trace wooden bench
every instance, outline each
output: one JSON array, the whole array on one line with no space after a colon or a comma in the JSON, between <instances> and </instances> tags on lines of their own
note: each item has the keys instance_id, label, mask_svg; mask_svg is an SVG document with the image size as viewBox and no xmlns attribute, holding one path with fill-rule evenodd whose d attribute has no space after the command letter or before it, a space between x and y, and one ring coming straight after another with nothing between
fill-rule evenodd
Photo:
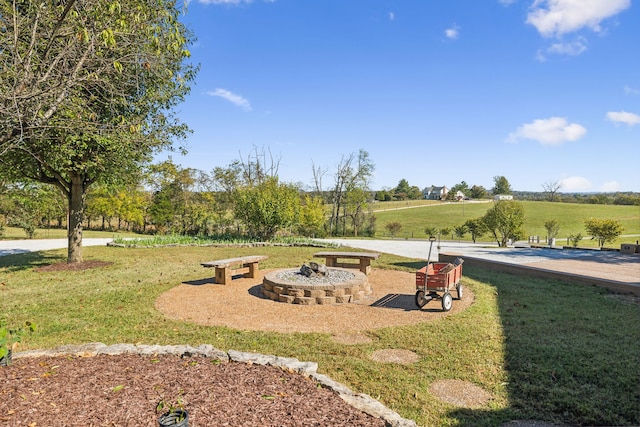
<instances>
[{"instance_id":1,"label":"wooden bench","mask_svg":"<svg viewBox=\"0 0 640 427\"><path fill-rule=\"evenodd\" d=\"M246 256L240 257L206 262L201 264L204 267L208 268L215 267L215 279L216 283L225 285L231 282L233 275L241 274L245 277L250 278L255 278L259 270L259 261L267 259L269 256Z\"/></svg>"},{"instance_id":2,"label":"wooden bench","mask_svg":"<svg viewBox=\"0 0 640 427\"><path fill-rule=\"evenodd\" d=\"M325 258L327 267L358 268L363 273L368 275L372 271L370 266L371 260L377 260L380 255L379 253L357 252L321 252L314 254L314 257ZM339 259L358 259L358 263L354 263L338 262Z\"/></svg>"}]
</instances>

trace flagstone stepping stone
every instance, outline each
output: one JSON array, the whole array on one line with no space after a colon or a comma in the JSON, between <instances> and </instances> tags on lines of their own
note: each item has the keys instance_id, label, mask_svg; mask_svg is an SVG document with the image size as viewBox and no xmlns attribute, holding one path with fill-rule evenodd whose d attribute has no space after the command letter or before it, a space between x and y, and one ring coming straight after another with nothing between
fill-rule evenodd
<instances>
[{"instance_id":1,"label":"flagstone stepping stone","mask_svg":"<svg viewBox=\"0 0 640 427\"><path fill-rule=\"evenodd\" d=\"M374 361L386 363L411 364L419 361L421 357L414 352L409 350L397 349L384 349L374 351L370 357Z\"/></svg>"},{"instance_id":2,"label":"flagstone stepping stone","mask_svg":"<svg viewBox=\"0 0 640 427\"><path fill-rule=\"evenodd\" d=\"M479 408L483 407L492 399L492 395L480 387L470 382L461 380L450 379L433 382L429 387L429 391L440 400L453 405L468 408Z\"/></svg>"}]
</instances>

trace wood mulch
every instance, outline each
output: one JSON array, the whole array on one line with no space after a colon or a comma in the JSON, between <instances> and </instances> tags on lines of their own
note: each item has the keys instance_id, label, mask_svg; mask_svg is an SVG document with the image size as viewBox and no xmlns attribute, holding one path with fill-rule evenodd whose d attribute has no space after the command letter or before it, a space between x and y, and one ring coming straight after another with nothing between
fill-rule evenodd
<instances>
[{"instance_id":1,"label":"wood mulch","mask_svg":"<svg viewBox=\"0 0 640 427\"><path fill-rule=\"evenodd\" d=\"M189 426L346 426L381 427L385 425L384 420L370 416L350 406L337 395L303 375L286 371L278 367L253 365L233 362L214 362L210 359L194 357L182 359L176 356L100 355L92 357L50 357L17 359L8 367L0 369L0 426L158 426L158 404L182 406L189 411Z\"/></svg>"}]
</instances>

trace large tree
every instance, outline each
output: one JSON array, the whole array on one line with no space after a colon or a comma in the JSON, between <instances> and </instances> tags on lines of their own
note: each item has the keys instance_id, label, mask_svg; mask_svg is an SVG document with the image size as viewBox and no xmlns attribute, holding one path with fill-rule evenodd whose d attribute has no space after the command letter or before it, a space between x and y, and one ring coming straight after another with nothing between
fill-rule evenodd
<instances>
[{"instance_id":1,"label":"large tree","mask_svg":"<svg viewBox=\"0 0 640 427\"><path fill-rule=\"evenodd\" d=\"M248 228L251 235L267 240L273 238L279 230L298 224L300 212L300 199L297 188L292 185L279 182L277 177L270 177L256 185L243 187L235 192L235 216L241 220Z\"/></svg>"},{"instance_id":2,"label":"large tree","mask_svg":"<svg viewBox=\"0 0 640 427\"><path fill-rule=\"evenodd\" d=\"M511 186L506 177L502 176L496 176L493 178L494 182L494 186L491 190L493 195L503 194L508 195L512 193Z\"/></svg>"},{"instance_id":3,"label":"large tree","mask_svg":"<svg viewBox=\"0 0 640 427\"><path fill-rule=\"evenodd\" d=\"M68 201L68 262L82 262L82 228L86 191L92 183L125 177L150 160L153 153L172 147L174 139L186 137L187 127L173 116L172 110L186 95L196 70L188 61L191 35L181 22L174 2L169 0L42 0L36 1L0 0L0 136L0 172L14 180L29 179L55 185L63 191Z\"/></svg>"},{"instance_id":4,"label":"large tree","mask_svg":"<svg viewBox=\"0 0 640 427\"><path fill-rule=\"evenodd\" d=\"M511 200L497 201L493 206L487 211L482 220L487 229L493 236L500 247L506 247L508 240L515 240L521 238L524 234L522 227L525 221L525 214L523 205L519 202Z\"/></svg>"}]
</instances>

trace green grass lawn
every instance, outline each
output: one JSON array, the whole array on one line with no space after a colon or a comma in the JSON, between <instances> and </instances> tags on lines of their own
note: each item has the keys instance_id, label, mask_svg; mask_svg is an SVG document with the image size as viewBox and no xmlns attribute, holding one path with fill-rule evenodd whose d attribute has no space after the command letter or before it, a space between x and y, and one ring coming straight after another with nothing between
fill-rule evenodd
<instances>
[{"instance_id":1,"label":"green grass lawn","mask_svg":"<svg viewBox=\"0 0 640 427\"><path fill-rule=\"evenodd\" d=\"M581 233L586 238L587 234L584 228L584 220L592 217L617 219L624 228L623 235L640 235L640 206L602 205L522 201L525 211L525 223L524 228L526 235L536 235L544 239L546 235L544 223L550 220L556 220L560 226L559 239L566 239L567 235ZM453 203L443 203L415 208L376 211L377 223L376 237L387 237L386 224L392 222L398 222L402 224L402 231L395 237L408 238L428 238L424 231L426 227L435 227L439 229L461 225L467 220L482 217L491 206L493 202L483 203L455 202ZM619 247L619 243L635 243L640 237L636 236L630 236L606 245L613 247ZM578 246L597 246L597 242L585 239L580 242ZM484 241L490 241L490 237L486 235L479 240ZM470 234L464 237L470 241Z\"/></svg>"},{"instance_id":2,"label":"green grass lawn","mask_svg":"<svg viewBox=\"0 0 640 427\"><path fill-rule=\"evenodd\" d=\"M359 392L366 393L420 425L454 426L458 425L495 426L512 419L537 419L579 425L640 425L640 306L599 289L465 268L463 282L475 295L475 303L464 312L421 324L368 331L373 343L347 346L333 341L329 334L248 332L222 327L208 327L164 318L153 305L159 295L182 282L211 276L199 266L203 260L255 254L269 255L260 268L293 267L309 261L318 248L255 247L251 248L176 247L157 249L132 249L88 246L84 251L85 259L112 262L108 267L78 272L40 272L36 267L65 261L65 250L0 257L0 314L19 324L27 320L37 323L39 329L23 341L23 348L43 348L99 341L105 343L188 344L196 346L205 342L225 351L230 349L271 354L319 363L319 371ZM461 409L440 401L428 392L431 382L443 379L463 379L484 388L495 397L488 406L480 410ZM420 361L409 366L371 361L369 356L377 349L403 348L418 353ZM383 254L373 267L414 271L422 265L419 261Z\"/></svg>"}]
</instances>

